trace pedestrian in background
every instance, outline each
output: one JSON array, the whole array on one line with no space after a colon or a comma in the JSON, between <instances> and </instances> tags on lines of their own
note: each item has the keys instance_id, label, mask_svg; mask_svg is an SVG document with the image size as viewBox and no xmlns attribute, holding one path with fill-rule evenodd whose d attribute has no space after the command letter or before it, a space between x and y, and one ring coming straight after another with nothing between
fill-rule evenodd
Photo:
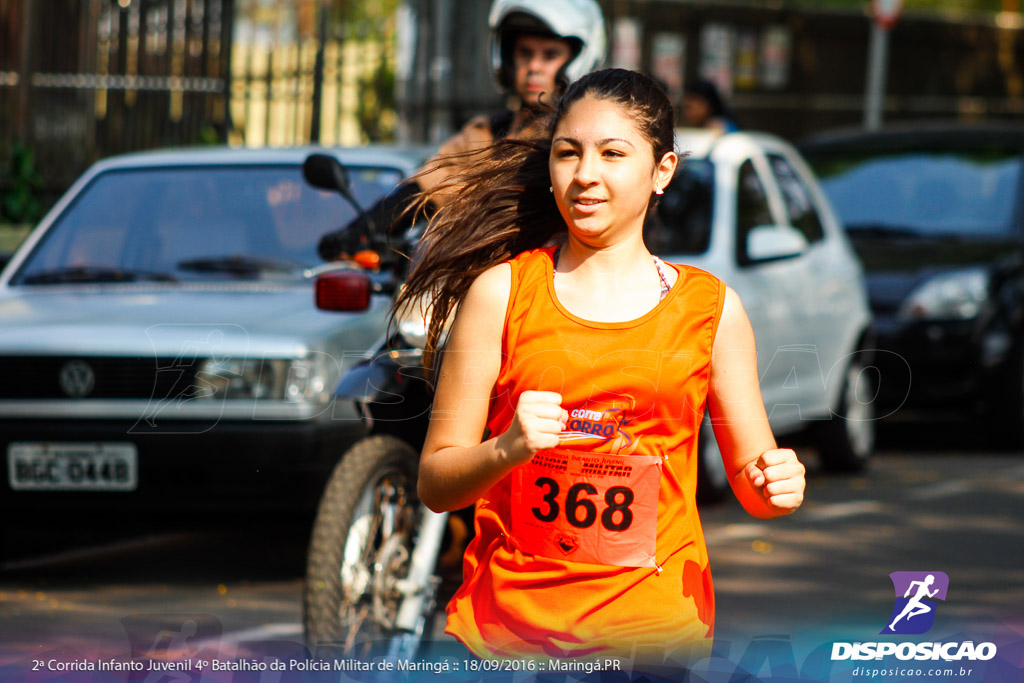
<instances>
[{"instance_id":1,"label":"pedestrian in background","mask_svg":"<svg viewBox=\"0 0 1024 683\"><path fill-rule=\"evenodd\" d=\"M696 79L685 85L682 102L682 124L688 127L715 129L721 133L735 132L738 128L730 109L716 86L710 81L703 79Z\"/></svg>"}]
</instances>

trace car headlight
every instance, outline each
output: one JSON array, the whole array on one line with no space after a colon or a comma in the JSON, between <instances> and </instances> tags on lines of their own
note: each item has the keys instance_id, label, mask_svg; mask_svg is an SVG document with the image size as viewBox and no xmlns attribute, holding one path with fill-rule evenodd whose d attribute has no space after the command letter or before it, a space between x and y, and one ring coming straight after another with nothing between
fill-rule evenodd
<instances>
[{"instance_id":1,"label":"car headlight","mask_svg":"<svg viewBox=\"0 0 1024 683\"><path fill-rule=\"evenodd\" d=\"M329 399L328 372L328 363L325 357L318 356L290 361L284 381L283 397L286 402L307 402L324 403Z\"/></svg>"},{"instance_id":2,"label":"car headlight","mask_svg":"<svg viewBox=\"0 0 1024 683\"><path fill-rule=\"evenodd\" d=\"M323 402L328 399L326 370L326 363L318 357L302 359L207 359L200 366L196 374L195 397L213 399L282 400L288 402L300 402L304 401Z\"/></svg>"},{"instance_id":3,"label":"car headlight","mask_svg":"<svg viewBox=\"0 0 1024 683\"><path fill-rule=\"evenodd\" d=\"M914 320L941 319L967 320L977 316L988 298L989 282L989 275L983 268L971 268L944 273L931 278L915 289L900 307L899 317Z\"/></svg>"}]
</instances>

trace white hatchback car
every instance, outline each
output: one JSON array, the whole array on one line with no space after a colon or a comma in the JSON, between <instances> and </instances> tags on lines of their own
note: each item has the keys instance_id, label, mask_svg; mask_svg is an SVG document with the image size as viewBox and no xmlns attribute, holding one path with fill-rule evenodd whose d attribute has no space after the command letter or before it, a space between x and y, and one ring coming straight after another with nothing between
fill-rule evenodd
<instances>
[{"instance_id":1,"label":"white hatchback car","mask_svg":"<svg viewBox=\"0 0 1024 683\"><path fill-rule=\"evenodd\" d=\"M772 135L741 132L723 135L699 130L677 130L677 149L687 155L645 231L649 248L666 260L694 265L715 274L740 294L757 338L761 390L773 431L779 436L802 432L812 437L825 469L837 471L862 469L874 447L874 402L877 379L871 364L871 319L861 267L827 199L810 169L792 146ZM715 498L728 488L710 429L703 429L701 499Z\"/></svg>"}]
</instances>

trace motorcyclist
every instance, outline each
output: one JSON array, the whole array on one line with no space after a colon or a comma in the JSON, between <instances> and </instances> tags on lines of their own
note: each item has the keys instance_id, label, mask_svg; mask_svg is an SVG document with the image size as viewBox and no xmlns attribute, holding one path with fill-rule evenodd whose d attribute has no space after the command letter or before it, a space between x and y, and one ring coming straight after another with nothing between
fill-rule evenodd
<instances>
[{"instance_id":1,"label":"motorcyclist","mask_svg":"<svg viewBox=\"0 0 1024 683\"><path fill-rule=\"evenodd\" d=\"M324 260L335 260L368 248L379 247L390 230L399 235L412 223L412 216L404 211L421 191L433 189L452 174L452 164L467 163L465 156L438 163L444 157L463 154L488 146L495 140L508 136L523 136L529 132L539 113L564 91L570 82L593 70L603 62L606 48L605 26L600 8L594 0L494 0L489 13L493 76L499 91L509 94L508 109L491 116L479 116L471 120L454 136L440 147L437 155L411 180L400 185L368 211L368 220L360 218L341 229L323 236L317 247Z\"/></svg>"}]
</instances>

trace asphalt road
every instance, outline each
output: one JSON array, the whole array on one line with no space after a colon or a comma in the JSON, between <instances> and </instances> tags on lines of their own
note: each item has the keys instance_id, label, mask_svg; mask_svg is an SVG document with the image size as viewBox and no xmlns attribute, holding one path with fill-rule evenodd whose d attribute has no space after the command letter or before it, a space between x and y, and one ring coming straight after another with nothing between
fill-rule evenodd
<instances>
[{"instance_id":1,"label":"asphalt road","mask_svg":"<svg viewBox=\"0 0 1024 683\"><path fill-rule=\"evenodd\" d=\"M971 424L896 425L883 429L881 449L867 472L856 476L828 476L819 471L813 451L800 451L809 468L808 499L799 514L767 523L748 517L734 501L702 509L717 596L716 653L728 667L771 643L783 654L752 662L771 680L783 680L773 667L804 666L815 648L831 640L874 640L891 617L895 591L888 574L899 571L944 572L949 578L948 598L939 605L933 634L999 639L1000 655L1024 669L1024 454L986 452L974 448L978 435ZM270 642L301 648L301 588L307 528L296 524L241 525L134 535L36 555L5 564L0 571L0 679L48 653L66 659L129 656L153 647L153 643L198 642L224 656L242 653L253 643Z\"/></svg>"}]
</instances>

